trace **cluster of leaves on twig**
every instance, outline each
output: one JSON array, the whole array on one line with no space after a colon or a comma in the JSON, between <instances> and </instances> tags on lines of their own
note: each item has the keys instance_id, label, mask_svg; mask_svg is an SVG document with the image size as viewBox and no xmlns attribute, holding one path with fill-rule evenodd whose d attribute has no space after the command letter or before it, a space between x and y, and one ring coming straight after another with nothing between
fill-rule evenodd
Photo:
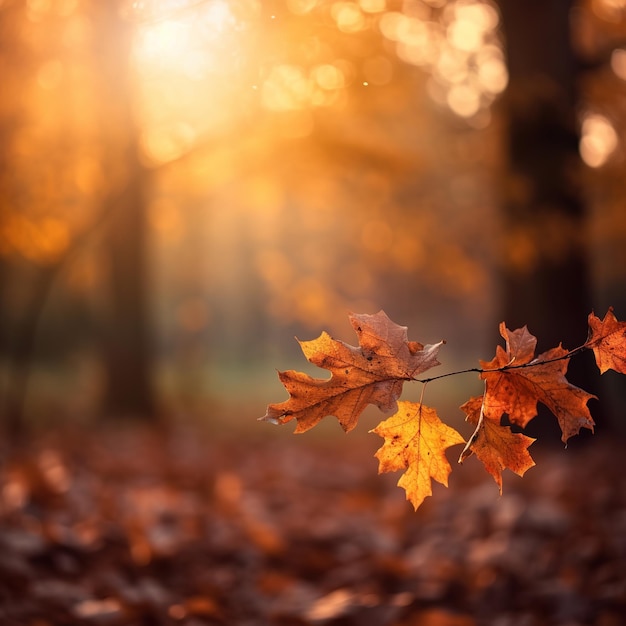
<instances>
[{"instance_id":1,"label":"cluster of leaves on twig","mask_svg":"<svg viewBox=\"0 0 626 626\"><path fill-rule=\"evenodd\" d=\"M299 342L306 358L312 363L331 372L330 379L318 379L297 371L279 372L279 378L291 396L286 401L269 405L261 420L281 424L297 420L297 434L311 429L324 417L334 415L347 433L354 428L367 405L371 403L384 412L396 412L371 431L383 437L385 442L375 455L379 461L379 473L405 470L398 483L403 488L416 510L432 491L431 478L447 486L451 468L445 455L447 448L465 442L459 463L474 453L502 490L502 472L506 467L521 476L535 463L527 450L534 440L502 423L506 415L510 424L523 428L537 415L537 405L540 401L557 417L564 443L584 427L593 431L594 423L587 404L593 395L569 383L565 377L570 358L585 350L592 350L601 373L611 369L626 375L626 322L618 321L610 307L602 321L592 313L588 316L589 332L587 342L571 351L559 345L535 357L536 339L525 327L512 331L500 323L500 332L506 343L505 348L498 346L492 361L480 361L480 367L428 378L418 377L439 363L437 356L443 341L429 346L408 339L407 327L394 324L382 310L375 315L351 314L349 318L358 338L359 346L355 347L334 339L324 332L315 340ZM420 402L398 401L405 381L428 383L448 376L476 371L484 382L484 395L471 398L460 407L475 430L467 442L456 430L441 421L436 410Z\"/></svg>"}]
</instances>

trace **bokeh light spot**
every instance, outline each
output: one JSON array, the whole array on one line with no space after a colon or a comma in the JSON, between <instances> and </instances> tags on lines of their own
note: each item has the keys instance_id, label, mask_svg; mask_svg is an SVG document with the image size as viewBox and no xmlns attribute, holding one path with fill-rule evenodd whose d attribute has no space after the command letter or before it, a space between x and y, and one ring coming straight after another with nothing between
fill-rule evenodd
<instances>
[{"instance_id":1,"label":"bokeh light spot","mask_svg":"<svg viewBox=\"0 0 626 626\"><path fill-rule=\"evenodd\" d=\"M597 168L605 164L618 145L618 140L617 133L608 119L602 115L596 114L590 114L585 117L582 126L582 135L580 143L580 154L584 162L590 167Z\"/></svg>"},{"instance_id":2,"label":"bokeh light spot","mask_svg":"<svg viewBox=\"0 0 626 626\"><path fill-rule=\"evenodd\" d=\"M312 72L312 77L321 88L327 90L335 90L342 89L345 85L345 79L343 73L337 66L329 64L323 64L315 67Z\"/></svg>"},{"instance_id":3,"label":"bokeh light spot","mask_svg":"<svg viewBox=\"0 0 626 626\"><path fill-rule=\"evenodd\" d=\"M471 117L479 111L480 107L480 93L474 88L468 85L455 85L448 91L447 101L452 111L461 117Z\"/></svg>"},{"instance_id":4,"label":"bokeh light spot","mask_svg":"<svg viewBox=\"0 0 626 626\"><path fill-rule=\"evenodd\" d=\"M626 49L620 49L613 50L611 57L611 67L614 73L622 80L626 80Z\"/></svg>"},{"instance_id":5,"label":"bokeh light spot","mask_svg":"<svg viewBox=\"0 0 626 626\"><path fill-rule=\"evenodd\" d=\"M464 19L454 21L448 28L447 36L450 43L456 48L460 50L471 52L478 50L483 45L483 31L479 28L475 22Z\"/></svg>"},{"instance_id":6,"label":"bokeh light spot","mask_svg":"<svg viewBox=\"0 0 626 626\"><path fill-rule=\"evenodd\" d=\"M359 5L352 2L335 2L331 8L331 14L336 23L339 30L348 33L357 32L364 29L366 25L365 17Z\"/></svg>"},{"instance_id":7,"label":"bokeh light spot","mask_svg":"<svg viewBox=\"0 0 626 626\"><path fill-rule=\"evenodd\" d=\"M361 9L365 12L372 13L376 13L384 11L386 7L386 0L359 0L359 5Z\"/></svg>"}]
</instances>

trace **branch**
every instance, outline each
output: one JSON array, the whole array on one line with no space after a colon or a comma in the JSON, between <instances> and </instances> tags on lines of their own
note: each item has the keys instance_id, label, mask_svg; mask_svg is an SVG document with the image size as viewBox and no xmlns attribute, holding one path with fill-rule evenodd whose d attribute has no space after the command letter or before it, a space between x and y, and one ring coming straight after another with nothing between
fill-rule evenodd
<instances>
[{"instance_id":1,"label":"branch","mask_svg":"<svg viewBox=\"0 0 626 626\"><path fill-rule=\"evenodd\" d=\"M528 368L568 359L578 354L587 349L591 349L586 341L586 343L576 348L569 351L564 355L550 359L544 360L535 359L527 363L516 365L512 363L493 369L471 368L455 371L432 377L423 379L413 378L408 380L425 384L430 382L452 376L468 373L490 373L507 371L511 370Z\"/></svg>"}]
</instances>

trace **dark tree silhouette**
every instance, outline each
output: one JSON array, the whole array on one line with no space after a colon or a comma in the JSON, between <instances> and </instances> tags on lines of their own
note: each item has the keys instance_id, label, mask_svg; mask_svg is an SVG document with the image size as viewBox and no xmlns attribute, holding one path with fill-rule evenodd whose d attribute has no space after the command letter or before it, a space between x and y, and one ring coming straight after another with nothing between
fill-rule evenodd
<instances>
[{"instance_id":1,"label":"dark tree silhouette","mask_svg":"<svg viewBox=\"0 0 626 626\"><path fill-rule=\"evenodd\" d=\"M585 242L588 216L580 184L582 161L579 154L579 137L577 115L579 100L578 86L580 66L572 44L570 23L573 0L530 0L526 2L500 2L508 61L509 85L502 102L506 123L505 137L508 170L502 186L504 232L502 257L502 317L511 329L525 325L542 340L541 350L555 346L562 341L565 347L572 348L583 343L586 336L581 335L580 320L585 318L593 307L589 257ZM588 374L591 363L586 359L580 359L570 365L570 378L575 385L595 379Z\"/></svg>"},{"instance_id":2,"label":"dark tree silhouette","mask_svg":"<svg viewBox=\"0 0 626 626\"><path fill-rule=\"evenodd\" d=\"M132 39L132 25L120 17L118 0L107 0L92 4L94 9L96 73L99 79L105 170L109 174L108 189L103 200L103 210L109 214L104 245L109 272L110 308L106 315L107 327L104 333L107 382L104 410L107 416L152 418L155 414L155 398L152 376L152 346L148 308L149 288L146 222L147 191L151 175L139 158L139 133L132 107L130 54Z\"/></svg>"}]
</instances>

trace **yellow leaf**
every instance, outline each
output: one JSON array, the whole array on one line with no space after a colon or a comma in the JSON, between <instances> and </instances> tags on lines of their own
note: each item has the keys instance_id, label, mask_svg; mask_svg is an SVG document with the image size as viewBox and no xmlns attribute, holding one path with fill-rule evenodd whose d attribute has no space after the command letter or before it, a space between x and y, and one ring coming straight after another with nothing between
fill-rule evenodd
<instances>
[{"instance_id":1,"label":"yellow leaf","mask_svg":"<svg viewBox=\"0 0 626 626\"><path fill-rule=\"evenodd\" d=\"M432 495L431 478L446 486L451 469L444 452L448 447L465 442L457 431L441 422L435 410L424 405L400 400L397 413L381 423L371 431L384 438L385 442L375 455L379 460L379 473L402 470L406 470L397 485L405 489L407 498L416 510L427 496Z\"/></svg>"}]
</instances>

